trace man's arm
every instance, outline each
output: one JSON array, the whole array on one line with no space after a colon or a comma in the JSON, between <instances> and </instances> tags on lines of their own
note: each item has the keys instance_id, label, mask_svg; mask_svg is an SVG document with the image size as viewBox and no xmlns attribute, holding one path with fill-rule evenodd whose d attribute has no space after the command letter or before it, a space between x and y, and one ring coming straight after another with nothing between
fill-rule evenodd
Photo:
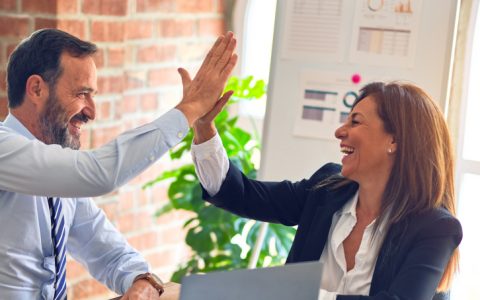
<instances>
[{"instance_id":1,"label":"man's arm","mask_svg":"<svg viewBox=\"0 0 480 300\"><path fill-rule=\"evenodd\" d=\"M141 256L139 252L130 246L122 235L111 223L106 217L103 211L89 198L80 198L75 200L75 212L71 227L69 232L67 244L67 250L71 255L75 259L88 269L89 273L97 280L105 285L110 289L119 294L124 294L132 285L133 280L139 275L144 273L149 272L149 266L145 259Z\"/></svg>"},{"instance_id":2,"label":"man's arm","mask_svg":"<svg viewBox=\"0 0 480 300\"><path fill-rule=\"evenodd\" d=\"M170 148L177 144L186 134L190 125L210 111L218 102L227 79L236 63L237 57L233 52L237 42L230 31L224 36L219 37L207 56L194 79L190 80L188 73L184 69L179 69L184 87L182 100L176 108L153 122L123 134L113 141L98 149L89 151L77 151L54 145L46 145L37 141L31 141L11 131L4 127L0 127L0 165L2 169L0 173L0 190L36 195L66 197L86 197L102 195L111 191L136 176L152 164Z\"/></svg>"},{"instance_id":3,"label":"man's arm","mask_svg":"<svg viewBox=\"0 0 480 300\"><path fill-rule=\"evenodd\" d=\"M182 140L188 131L188 124L186 119L180 111L172 110L151 123L124 133L111 142L95 150L83 151L73 150L55 145L46 145L36 140L30 140L14 132L0 129L0 190L19 193L58 197L85 197L102 195L117 188L140 173L157 160L169 149Z\"/></svg>"}]
</instances>

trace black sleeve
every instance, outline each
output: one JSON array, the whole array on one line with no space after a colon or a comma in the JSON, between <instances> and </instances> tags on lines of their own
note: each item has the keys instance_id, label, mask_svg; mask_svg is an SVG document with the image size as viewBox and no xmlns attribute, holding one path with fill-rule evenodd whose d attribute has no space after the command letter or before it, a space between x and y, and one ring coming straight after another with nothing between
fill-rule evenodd
<instances>
[{"instance_id":1,"label":"black sleeve","mask_svg":"<svg viewBox=\"0 0 480 300\"><path fill-rule=\"evenodd\" d=\"M329 176L339 172L339 166L335 164L328 164L319 169L311 178L302 180L297 182L286 181L276 182L265 182L249 179L230 161L230 166L226 177L218 193L212 197L203 189L203 198L217 207L225 209L240 216L268 222L279 223L290 226L298 224L303 209L309 193L314 185Z\"/></svg>"},{"instance_id":2,"label":"black sleeve","mask_svg":"<svg viewBox=\"0 0 480 300\"><path fill-rule=\"evenodd\" d=\"M372 296L337 295L337 300L358 300L362 299L389 300L428 300L434 297L435 291L442 276L445 268L453 252L460 243L462 236L462 231L461 226L458 220L452 217L444 217L431 222L420 231L411 250L404 261L389 287Z\"/></svg>"}]
</instances>

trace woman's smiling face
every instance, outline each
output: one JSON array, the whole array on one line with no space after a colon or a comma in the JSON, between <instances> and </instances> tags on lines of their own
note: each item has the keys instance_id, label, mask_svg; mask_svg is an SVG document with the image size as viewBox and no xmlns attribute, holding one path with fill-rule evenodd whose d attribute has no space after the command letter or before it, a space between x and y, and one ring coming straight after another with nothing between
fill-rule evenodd
<instances>
[{"instance_id":1,"label":"woman's smiling face","mask_svg":"<svg viewBox=\"0 0 480 300\"><path fill-rule=\"evenodd\" d=\"M341 150L345 155L342 160L342 175L361 184L362 182L374 180L379 176L389 176L392 169L396 147L393 136L385 131L384 123L378 114L377 106L376 102L372 96L368 96L358 102L352 110L345 124L335 131L335 136L341 141L340 146Z\"/></svg>"}]
</instances>

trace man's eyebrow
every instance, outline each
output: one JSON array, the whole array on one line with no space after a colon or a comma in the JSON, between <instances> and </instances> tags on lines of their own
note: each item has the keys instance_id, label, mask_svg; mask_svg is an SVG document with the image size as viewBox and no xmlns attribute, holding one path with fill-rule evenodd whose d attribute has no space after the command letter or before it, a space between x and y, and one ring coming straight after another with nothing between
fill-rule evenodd
<instances>
[{"instance_id":1,"label":"man's eyebrow","mask_svg":"<svg viewBox=\"0 0 480 300\"><path fill-rule=\"evenodd\" d=\"M77 89L77 92L86 92L90 93L94 95L97 94L97 91L94 89L90 87L81 87Z\"/></svg>"}]
</instances>

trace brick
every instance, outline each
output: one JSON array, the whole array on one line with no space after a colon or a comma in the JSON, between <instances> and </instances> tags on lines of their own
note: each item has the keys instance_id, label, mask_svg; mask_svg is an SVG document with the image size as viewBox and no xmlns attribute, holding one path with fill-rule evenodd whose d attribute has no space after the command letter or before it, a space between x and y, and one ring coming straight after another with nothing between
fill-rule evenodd
<instances>
[{"instance_id":1,"label":"brick","mask_svg":"<svg viewBox=\"0 0 480 300\"><path fill-rule=\"evenodd\" d=\"M136 192L132 191L124 191L120 193L119 197L119 213L124 214L131 211L134 207L135 203L135 198Z\"/></svg>"},{"instance_id":2,"label":"brick","mask_svg":"<svg viewBox=\"0 0 480 300\"><path fill-rule=\"evenodd\" d=\"M124 76L125 88L128 90L130 90L143 87L145 84L147 76L147 72L142 70L141 71L129 70L125 72Z\"/></svg>"},{"instance_id":3,"label":"brick","mask_svg":"<svg viewBox=\"0 0 480 300\"><path fill-rule=\"evenodd\" d=\"M217 36L223 34L225 31L225 23L223 19L199 19L198 22L198 34L202 36Z\"/></svg>"},{"instance_id":4,"label":"brick","mask_svg":"<svg viewBox=\"0 0 480 300\"><path fill-rule=\"evenodd\" d=\"M44 28L57 28L57 20L55 19L37 18L35 18L34 21L35 25L34 26L35 30L38 30Z\"/></svg>"},{"instance_id":5,"label":"brick","mask_svg":"<svg viewBox=\"0 0 480 300\"><path fill-rule=\"evenodd\" d=\"M88 274L88 271L78 262L74 260L70 259L68 260L67 261L67 265L66 269L67 273L67 281L69 281L77 279Z\"/></svg>"},{"instance_id":6,"label":"brick","mask_svg":"<svg viewBox=\"0 0 480 300\"><path fill-rule=\"evenodd\" d=\"M7 11L14 11L16 8L16 0L1 0L0 3L0 10Z\"/></svg>"},{"instance_id":7,"label":"brick","mask_svg":"<svg viewBox=\"0 0 480 300\"><path fill-rule=\"evenodd\" d=\"M124 37L124 23L117 21L93 21L91 28L91 37L92 41L97 42L118 42L123 41Z\"/></svg>"},{"instance_id":8,"label":"brick","mask_svg":"<svg viewBox=\"0 0 480 300\"><path fill-rule=\"evenodd\" d=\"M123 48L109 48L108 51L108 65L112 67L116 67L121 66L123 65L125 58L125 48L121 47Z\"/></svg>"},{"instance_id":9,"label":"brick","mask_svg":"<svg viewBox=\"0 0 480 300\"><path fill-rule=\"evenodd\" d=\"M17 43L13 44L11 44L7 45L6 50L6 54L7 58L9 58L11 54L15 49L17 45Z\"/></svg>"},{"instance_id":10,"label":"brick","mask_svg":"<svg viewBox=\"0 0 480 300\"><path fill-rule=\"evenodd\" d=\"M70 298L75 299L88 299L93 296L99 296L105 294L112 294L107 288L97 281L94 278L83 280L74 285L70 288L73 294ZM107 298L102 299L108 299Z\"/></svg>"},{"instance_id":11,"label":"brick","mask_svg":"<svg viewBox=\"0 0 480 300\"><path fill-rule=\"evenodd\" d=\"M141 251L142 250L153 248L159 245L160 241L157 241L157 236L156 232L152 231L150 232L142 233L131 237L129 238L128 239L129 244L133 246L136 249Z\"/></svg>"},{"instance_id":12,"label":"brick","mask_svg":"<svg viewBox=\"0 0 480 300\"><path fill-rule=\"evenodd\" d=\"M84 0L83 5L82 12L88 14L100 15L121 16L125 16L127 13L127 0Z\"/></svg>"},{"instance_id":13,"label":"brick","mask_svg":"<svg viewBox=\"0 0 480 300\"><path fill-rule=\"evenodd\" d=\"M125 36L127 40L151 38L153 35L153 22L151 21L133 20L127 22L125 26Z\"/></svg>"},{"instance_id":14,"label":"brick","mask_svg":"<svg viewBox=\"0 0 480 300\"><path fill-rule=\"evenodd\" d=\"M164 230L159 233L159 240L161 241L162 245L176 245L183 243L185 239L187 232L182 228L184 224L180 224L174 228L169 228L168 230Z\"/></svg>"},{"instance_id":15,"label":"brick","mask_svg":"<svg viewBox=\"0 0 480 300\"><path fill-rule=\"evenodd\" d=\"M118 216L115 221L115 224L117 228L120 232L125 233L133 230L134 226L134 222L133 217L132 218L133 213L128 213L121 216Z\"/></svg>"},{"instance_id":16,"label":"brick","mask_svg":"<svg viewBox=\"0 0 480 300\"><path fill-rule=\"evenodd\" d=\"M137 60L139 63L154 62L160 62L167 61L175 59L176 49L175 45L151 45L145 46L139 48L137 52Z\"/></svg>"},{"instance_id":17,"label":"brick","mask_svg":"<svg viewBox=\"0 0 480 300\"><path fill-rule=\"evenodd\" d=\"M139 12L169 12L173 11L174 8L173 3L176 1L172 0L137 0L136 5L136 11Z\"/></svg>"},{"instance_id":18,"label":"brick","mask_svg":"<svg viewBox=\"0 0 480 300\"><path fill-rule=\"evenodd\" d=\"M167 224L175 226L175 225L179 226L183 226L184 222L190 218L191 218L195 215L191 212L185 211L173 211L160 217L156 219L156 224L161 226Z\"/></svg>"},{"instance_id":19,"label":"brick","mask_svg":"<svg viewBox=\"0 0 480 300\"><path fill-rule=\"evenodd\" d=\"M193 36L195 27L195 21L191 19L184 20L163 20L159 21L157 26L160 37L186 37Z\"/></svg>"},{"instance_id":20,"label":"brick","mask_svg":"<svg viewBox=\"0 0 480 300\"><path fill-rule=\"evenodd\" d=\"M142 112L146 112L153 111L157 110L158 107L157 94L145 94L141 96L140 101L140 105Z\"/></svg>"},{"instance_id":21,"label":"brick","mask_svg":"<svg viewBox=\"0 0 480 300\"><path fill-rule=\"evenodd\" d=\"M104 67L105 63L105 51L102 49L98 49L96 53L95 53L93 57L94 59L95 64L97 68L101 68Z\"/></svg>"},{"instance_id":22,"label":"brick","mask_svg":"<svg viewBox=\"0 0 480 300\"><path fill-rule=\"evenodd\" d=\"M154 216L152 211L148 210L149 211L126 212L125 214L121 214L117 216L116 221L118 229L122 232L125 233L131 232L137 230L143 230L152 226L155 222ZM136 236L141 240L143 238L139 237L144 234L140 234L140 236Z\"/></svg>"},{"instance_id":23,"label":"brick","mask_svg":"<svg viewBox=\"0 0 480 300\"><path fill-rule=\"evenodd\" d=\"M6 92L6 71L1 71L0 69L0 92Z\"/></svg>"},{"instance_id":24,"label":"brick","mask_svg":"<svg viewBox=\"0 0 480 300\"><path fill-rule=\"evenodd\" d=\"M163 92L159 97L159 106L160 104L159 111L161 113L163 113L172 108L179 103L182 98L182 89L179 87L178 89L167 91L169 92ZM190 72L191 76L192 76L196 73Z\"/></svg>"},{"instance_id":25,"label":"brick","mask_svg":"<svg viewBox=\"0 0 480 300\"><path fill-rule=\"evenodd\" d=\"M22 9L24 12L37 13L43 13L56 14L57 10L57 1L47 0L23 0L22 3Z\"/></svg>"},{"instance_id":26,"label":"brick","mask_svg":"<svg viewBox=\"0 0 480 300\"><path fill-rule=\"evenodd\" d=\"M75 20L59 19L55 19L35 18L35 29L37 30L43 28L56 28L67 32L73 35L82 39L85 39L86 35L86 25L85 21Z\"/></svg>"},{"instance_id":27,"label":"brick","mask_svg":"<svg viewBox=\"0 0 480 300\"><path fill-rule=\"evenodd\" d=\"M168 249L161 251L157 251L154 253L145 256L145 258L148 262L152 268L162 268L169 267L177 265L182 262L182 261L178 259L178 255L176 249ZM160 243L163 244L163 242L160 238ZM170 277L162 277L166 279Z\"/></svg>"},{"instance_id":28,"label":"brick","mask_svg":"<svg viewBox=\"0 0 480 300\"><path fill-rule=\"evenodd\" d=\"M111 127L104 128L98 129L96 129L92 131L92 148L96 148L105 144L109 142L119 135L120 131L120 130L119 126L113 126Z\"/></svg>"},{"instance_id":29,"label":"brick","mask_svg":"<svg viewBox=\"0 0 480 300\"><path fill-rule=\"evenodd\" d=\"M181 83L181 80L176 69L172 68L166 68L164 69L158 69L150 70L148 74L148 84L150 87L157 86L161 86L179 84Z\"/></svg>"},{"instance_id":30,"label":"brick","mask_svg":"<svg viewBox=\"0 0 480 300\"><path fill-rule=\"evenodd\" d=\"M22 17L12 17L2 16L0 19L0 37L18 37L23 39L28 35L30 26L29 25L29 19Z\"/></svg>"},{"instance_id":31,"label":"brick","mask_svg":"<svg viewBox=\"0 0 480 300\"><path fill-rule=\"evenodd\" d=\"M145 191L142 193L140 193L138 201L138 205L144 207L144 206L148 206L151 202L152 204L152 197L150 191ZM141 182L145 183L150 181L160 174L161 173L156 173L155 176L147 177L149 178L144 180L143 177L141 181ZM157 209L153 210L152 211L153 215L154 213L156 210ZM146 170L150 170L150 168Z\"/></svg>"},{"instance_id":32,"label":"brick","mask_svg":"<svg viewBox=\"0 0 480 300\"><path fill-rule=\"evenodd\" d=\"M3 121L7 115L8 113L8 102L6 97L0 97L0 120Z\"/></svg>"},{"instance_id":33,"label":"brick","mask_svg":"<svg viewBox=\"0 0 480 300\"><path fill-rule=\"evenodd\" d=\"M74 0L57 0L57 15L70 14L74 14L78 12L78 1Z\"/></svg>"},{"instance_id":34,"label":"brick","mask_svg":"<svg viewBox=\"0 0 480 300\"><path fill-rule=\"evenodd\" d=\"M4 43L1 43L0 41L0 66L6 68L6 64L7 60L6 51Z\"/></svg>"},{"instance_id":35,"label":"brick","mask_svg":"<svg viewBox=\"0 0 480 300\"><path fill-rule=\"evenodd\" d=\"M214 2L216 0L177 0L176 3L176 12L189 13L210 12L214 12L215 5Z\"/></svg>"},{"instance_id":36,"label":"brick","mask_svg":"<svg viewBox=\"0 0 480 300\"><path fill-rule=\"evenodd\" d=\"M111 222L115 221L117 216L118 216L118 208L119 206L118 201L110 201L99 205L99 207L103 210L107 217L107 219L111 221Z\"/></svg>"},{"instance_id":37,"label":"brick","mask_svg":"<svg viewBox=\"0 0 480 300\"><path fill-rule=\"evenodd\" d=\"M136 95L131 95L127 96L124 96L122 103L122 108L121 106L122 112L123 114L134 113L137 111L138 105L138 96Z\"/></svg>"},{"instance_id":38,"label":"brick","mask_svg":"<svg viewBox=\"0 0 480 300\"><path fill-rule=\"evenodd\" d=\"M207 53L211 46L211 44L198 43L195 43L191 44L183 44L178 46L177 55L177 57L181 62L202 61L205 57ZM192 76L196 73L191 72Z\"/></svg>"},{"instance_id":39,"label":"brick","mask_svg":"<svg viewBox=\"0 0 480 300\"><path fill-rule=\"evenodd\" d=\"M112 106L112 104L110 101L106 101L101 103L98 105L98 115L97 120L110 120L112 116L111 110Z\"/></svg>"},{"instance_id":40,"label":"brick","mask_svg":"<svg viewBox=\"0 0 480 300\"><path fill-rule=\"evenodd\" d=\"M124 45L125 52L124 57L124 64L125 66L132 65L136 65L136 51L137 47L135 45L127 44L128 45Z\"/></svg>"},{"instance_id":41,"label":"brick","mask_svg":"<svg viewBox=\"0 0 480 300\"><path fill-rule=\"evenodd\" d=\"M61 30L65 31L81 39L85 39L86 37L86 25L85 21L75 20L71 20L59 19L57 23L57 28Z\"/></svg>"},{"instance_id":42,"label":"brick","mask_svg":"<svg viewBox=\"0 0 480 300\"><path fill-rule=\"evenodd\" d=\"M117 76L99 77L97 82L98 84L98 89L99 93L104 94L119 93L123 92L124 89L123 84L123 77L124 76L121 75Z\"/></svg>"}]
</instances>

